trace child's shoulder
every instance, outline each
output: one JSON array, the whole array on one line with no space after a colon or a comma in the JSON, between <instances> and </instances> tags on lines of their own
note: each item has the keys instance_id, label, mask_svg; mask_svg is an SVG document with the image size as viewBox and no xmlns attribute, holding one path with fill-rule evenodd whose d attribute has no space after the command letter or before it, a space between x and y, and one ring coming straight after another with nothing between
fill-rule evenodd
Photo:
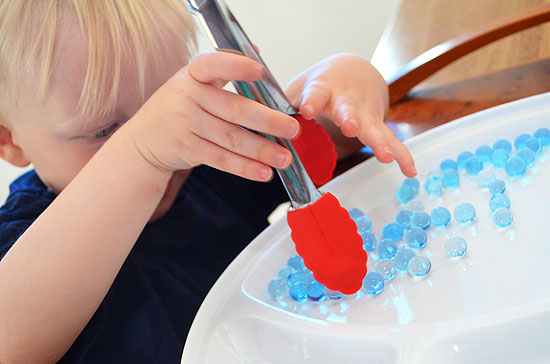
<instances>
[{"instance_id":1,"label":"child's shoulder","mask_svg":"<svg viewBox=\"0 0 550 364\"><path fill-rule=\"evenodd\" d=\"M44 210L55 197L55 194L46 187L37 174L35 170L32 170L19 177L10 184L9 194L4 204L0 209L0 223L3 222L6 218L13 217L19 214L24 214L36 210ZM39 214L43 211L37 212Z\"/></svg>"},{"instance_id":2,"label":"child's shoulder","mask_svg":"<svg viewBox=\"0 0 550 364\"><path fill-rule=\"evenodd\" d=\"M55 196L44 184L40 179L34 170L24 174L11 183L9 194L4 204L0 209L0 259L19 237L46 208L53 200Z\"/></svg>"}]
</instances>

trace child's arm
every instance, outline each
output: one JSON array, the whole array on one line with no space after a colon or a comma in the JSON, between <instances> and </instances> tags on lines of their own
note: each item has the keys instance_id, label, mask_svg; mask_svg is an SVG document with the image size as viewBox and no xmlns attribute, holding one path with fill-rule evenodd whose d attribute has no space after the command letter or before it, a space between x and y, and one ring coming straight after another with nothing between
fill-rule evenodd
<instances>
[{"instance_id":1,"label":"child's arm","mask_svg":"<svg viewBox=\"0 0 550 364\"><path fill-rule=\"evenodd\" d=\"M416 172L413 159L404 145L397 139L392 131L385 125L383 121L388 109L388 91L386 83L376 69L367 61L357 56L349 54L339 54L327 58L305 70L290 82L286 92L293 105L299 105L299 110L304 118L311 119L317 116L319 120L331 134L339 152L339 157L343 157L358 149L361 145L353 139L342 138L342 135L349 138L357 137L363 144L371 146L378 160L385 163L389 163L396 159L403 173L411 178ZM342 133L335 133L338 127Z\"/></svg>"},{"instance_id":2,"label":"child's arm","mask_svg":"<svg viewBox=\"0 0 550 364\"><path fill-rule=\"evenodd\" d=\"M257 63L241 56L220 52L200 56L165 83L141 108L136 114L111 137L52 203L17 241L0 263L0 364L57 362L69 348L100 305L133 245L161 199L166 185L174 170L187 169L200 164L206 164L254 180L269 180L272 175L271 167L285 168L290 162L290 152L264 138L238 127L236 123L283 138L293 138L299 130L295 119L217 87L232 79L250 81L258 79L262 71Z\"/></svg>"}]
</instances>

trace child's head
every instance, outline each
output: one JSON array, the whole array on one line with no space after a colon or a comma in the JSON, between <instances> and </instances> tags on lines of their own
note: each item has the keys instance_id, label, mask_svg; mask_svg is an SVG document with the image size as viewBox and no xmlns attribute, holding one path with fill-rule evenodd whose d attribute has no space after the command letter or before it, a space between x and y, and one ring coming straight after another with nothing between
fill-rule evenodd
<instances>
[{"instance_id":1,"label":"child's head","mask_svg":"<svg viewBox=\"0 0 550 364\"><path fill-rule=\"evenodd\" d=\"M195 41L192 20L184 0L0 0L0 156L15 165L22 166L31 162L44 182L55 191L62 190L105 141L107 136L130 117L154 91L189 60Z\"/></svg>"}]
</instances>

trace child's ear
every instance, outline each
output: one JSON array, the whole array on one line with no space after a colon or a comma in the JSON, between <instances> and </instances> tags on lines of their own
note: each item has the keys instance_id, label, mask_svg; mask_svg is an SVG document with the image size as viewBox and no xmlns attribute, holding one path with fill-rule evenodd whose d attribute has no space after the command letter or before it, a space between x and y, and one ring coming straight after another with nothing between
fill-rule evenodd
<instances>
[{"instance_id":1,"label":"child's ear","mask_svg":"<svg viewBox=\"0 0 550 364\"><path fill-rule=\"evenodd\" d=\"M14 144L13 140L12 133L6 126L0 123L0 157L8 162L13 165L19 167L24 167L30 164L30 161L26 157L22 149L18 145Z\"/></svg>"}]
</instances>

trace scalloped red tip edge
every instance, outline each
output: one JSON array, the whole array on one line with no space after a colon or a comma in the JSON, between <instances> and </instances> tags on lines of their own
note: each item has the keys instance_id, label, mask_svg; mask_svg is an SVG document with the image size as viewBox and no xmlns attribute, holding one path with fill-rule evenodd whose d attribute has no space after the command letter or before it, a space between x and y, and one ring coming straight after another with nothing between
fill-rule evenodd
<instances>
[{"instance_id":1,"label":"scalloped red tip edge","mask_svg":"<svg viewBox=\"0 0 550 364\"><path fill-rule=\"evenodd\" d=\"M304 259L305 266L312 271L316 280L332 290L336 290L346 294L352 294L361 289L363 280L367 272L367 254L363 248L363 242L361 237L357 232L357 225L351 218L347 210L341 206L338 200L331 193L326 193L314 203L296 210L292 210L287 213L287 220L292 232L291 236L296 246L297 253Z\"/></svg>"},{"instance_id":2,"label":"scalloped red tip edge","mask_svg":"<svg viewBox=\"0 0 550 364\"><path fill-rule=\"evenodd\" d=\"M319 186L324 184L332 178L336 165L337 159L337 155L334 144L329 134L314 120L306 120L296 114L292 116L301 124L301 133L296 139L292 141L294 147L304 167L315 185Z\"/></svg>"}]
</instances>

